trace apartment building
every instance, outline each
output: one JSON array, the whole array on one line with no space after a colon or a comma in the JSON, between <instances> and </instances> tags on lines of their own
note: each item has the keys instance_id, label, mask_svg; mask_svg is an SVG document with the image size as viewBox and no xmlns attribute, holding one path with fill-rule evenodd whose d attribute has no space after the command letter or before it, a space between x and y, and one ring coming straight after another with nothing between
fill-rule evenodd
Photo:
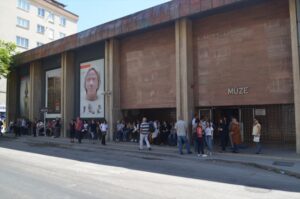
<instances>
[{"instance_id":1,"label":"apartment building","mask_svg":"<svg viewBox=\"0 0 300 199\"><path fill-rule=\"evenodd\" d=\"M67 36L77 32L77 28L78 16L64 8L67 6L55 0L0 0L0 25L1 29L0 34L0 39L7 41L15 42L17 45L17 50L21 52L38 47L42 45ZM0 79L0 104L2 115L5 109L6 83L6 79Z\"/></svg>"}]
</instances>

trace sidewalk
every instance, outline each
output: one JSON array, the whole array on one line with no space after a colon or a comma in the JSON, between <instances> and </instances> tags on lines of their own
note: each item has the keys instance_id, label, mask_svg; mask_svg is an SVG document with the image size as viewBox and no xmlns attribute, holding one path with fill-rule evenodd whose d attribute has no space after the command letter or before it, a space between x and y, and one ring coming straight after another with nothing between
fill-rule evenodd
<instances>
[{"instance_id":1,"label":"sidewalk","mask_svg":"<svg viewBox=\"0 0 300 199\"><path fill-rule=\"evenodd\" d=\"M83 144L74 143L70 143L69 139L65 138L37 137L27 136L23 136L14 140L14 141L40 145L45 144L53 147L57 146L65 148L88 150L102 150L100 149L119 151L123 152L138 153L145 156L154 157L165 157L186 159L193 160L210 161L216 163L221 162L241 164L251 166L287 175L296 177L300 179L300 155L295 153L295 149L284 147L278 148L278 146L266 146L263 150L263 154L254 154L254 148L241 149L239 154L234 154L229 152L223 153L216 152L210 157L205 158L199 157L195 154L187 155L179 155L178 151L176 147L152 145L152 151L145 150L141 151L138 150L138 144L130 142L108 142L106 146L101 145L98 141L96 144L91 143L87 140L83 140ZM220 147L215 146L215 149Z\"/></svg>"}]
</instances>

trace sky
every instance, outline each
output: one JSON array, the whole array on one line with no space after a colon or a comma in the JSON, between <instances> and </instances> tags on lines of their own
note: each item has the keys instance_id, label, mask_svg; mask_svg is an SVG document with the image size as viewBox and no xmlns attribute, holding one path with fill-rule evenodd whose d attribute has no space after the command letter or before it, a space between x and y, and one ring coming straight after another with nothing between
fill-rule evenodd
<instances>
[{"instance_id":1,"label":"sky","mask_svg":"<svg viewBox=\"0 0 300 199\"><path fill-rule=\"evenodd\" d=\"M79 15L78 28L78 32L82 31L87 29L122 17L160 4L170 1L171 0L57 0L66 5L67 5L66 9L78 15Z\"/></svg>"}]
</instances>

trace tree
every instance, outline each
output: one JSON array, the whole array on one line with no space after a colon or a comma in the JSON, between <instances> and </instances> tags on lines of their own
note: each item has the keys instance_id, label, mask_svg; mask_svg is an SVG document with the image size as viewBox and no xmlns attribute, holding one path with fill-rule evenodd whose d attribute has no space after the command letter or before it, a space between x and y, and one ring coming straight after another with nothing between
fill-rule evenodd
<instances>
[{"instance_id":1,"label":"tree","mask_svg":"<svg viewBox=\"0 0 300 199\"><path fill-rule=\"evenodd\" d=\"M0 78L3 77L7 77L8 73L9 75L11 65L15 62L14 61L13 57L16 53L16 44L15 44L11 42L7 42L0 40Z\"/></svg>"}]
</instances>

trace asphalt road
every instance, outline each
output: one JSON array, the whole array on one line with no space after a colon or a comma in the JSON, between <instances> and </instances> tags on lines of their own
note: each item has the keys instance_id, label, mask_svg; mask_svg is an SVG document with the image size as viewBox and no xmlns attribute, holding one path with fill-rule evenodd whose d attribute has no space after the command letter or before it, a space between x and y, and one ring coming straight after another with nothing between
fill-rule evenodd
<instances>
[{"instance_id":1,"label":"asphalt road","mask_svg":"<svg viewBox=\"0 0 300 199\"><path fill-rule=\"evenodd\" d=\"M258 199L270 198L274 199L279 198L300 199L300 183L299 179L244 165L208 161L201 158L193 160L189 160L172 157L157 157L149 155L145 152L131 152L88 149L76 149L44 144L34 144L15 142L15 140L0 140L0 198L5 199L60 198L107 198L112 199L116 198L141 199L152 198L156 199L181 198L216 198L220 199L249 198Z\"/></svg>"}]
</instances>

